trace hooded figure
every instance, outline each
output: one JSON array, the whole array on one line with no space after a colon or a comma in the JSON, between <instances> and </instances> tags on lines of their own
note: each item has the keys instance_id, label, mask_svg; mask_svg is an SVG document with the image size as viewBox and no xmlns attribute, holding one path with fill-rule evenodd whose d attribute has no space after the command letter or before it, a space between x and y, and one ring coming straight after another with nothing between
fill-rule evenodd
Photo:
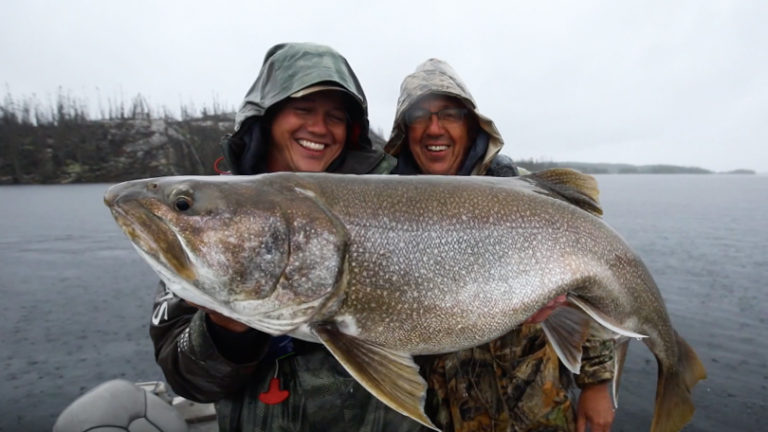
<instances>
[{"instance_id":1,"label":"hooded figure","mask_svg":"<svg viewBox=\"0 0 768 432\"><path fill-rule=\"evenodd\" d=\"M399 159L393 174L423 174L423 170L415 161L408 142L408 128L405 117L409 109L422 98L429 95L442 95L458 99L471 112L469 130L470 146L456 175L481 175L510 176L518 175L518 171L509 158L498 154L504 143L500 133L491 119L480 113L472 96L467 87L450 65L440 59L429 59L418 67L415 72L407 76L402 82L391 137L383 150ZM492 166L495 173L488 174Z\"/></svg>"},{"instance_id":2,"label":"hooded figure","mask_svg":"<svg viewBox=\"0 0 768 432\"><path fill-rule=\"evenodd\" d=\"M346 143L341 153L324 171L353 174L386 173L394 166L389 157L381 151L373 149L370 136L366 97L358 80L345 58L330 47L307 43L287 43L274 46L266 54L259 75L247 93L235 118L235 132L223 140L223 152L233 174L254 174L266 172L266 155L270 145L270 127L274 116L287 101L324 90L341 90L344 94L348 119Z\"/></svg>"},{"instance_id":3,"label":"hooded figure","mask_svg":"<svg viewBox=\"0 0 768 432\"><path fill-rule=\"evenodd\" d=\"M589 423L593 430L608 430L613 417L607 382L613 377L614 358L612 341L587 338L580 373L576 378L560 363L539 324L523 324L506 335L481 346L453 353L419 357L420 373L428 383L425 411L435 425L445 431L460 432L493 431L575 431L577 421ZM391 137L384 149L398 159L394 173L405 174L484 175L502 177L519 175L510 158L498 154L503 144L501 136L491 119L481 114L467 87L449 64L437 59L429 59L403 80ZM597 392L600 410L579 407L578 417L572 401L577 382L583 394Z\"/></svg>"},{"instance_id":4,"label":"hooded figure","mask_svg":"<svg viewBox=\"0 0 768 432\"><path fill-rule=\"evenodd\" d=\"M175 296L161 284L155 302L150 331L157 361L175 393L197 402L215 402L220 431L412 431L420 429L419 424L387 407L367 391L350 376L323 345L293 339L287 336L273 337L209 311L199 310ZM278 45L269 50L257 79L248 92L236 117L235 132L223 141L224 154L233 174L254 174L278 170L326 171L359 174L389 172L395 160L370 145L365 94L347 61L336 51L321 45L292 43ZM278 149L287 150L279 155L283 165L269 167ZM285 128L285 116L291 119L291 127ZM336 137L344 137L343 143L332 142ZM336 134L326 133L339 127Z\"/></svg>"}]
</instances>

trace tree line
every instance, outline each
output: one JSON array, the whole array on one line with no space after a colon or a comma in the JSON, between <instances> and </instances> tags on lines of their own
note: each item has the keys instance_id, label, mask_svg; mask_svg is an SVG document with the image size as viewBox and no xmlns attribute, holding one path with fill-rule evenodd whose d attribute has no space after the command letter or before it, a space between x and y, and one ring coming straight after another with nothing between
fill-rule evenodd
<instances>
[{"instance_id":1,"label":"tree line","mask_svg":"<svg viewBox=\"0 0 768 432\"><path fill-rule=\"evenodd\" d=\"M152 110L144 97L137 95L128 103L110 104L95 117L90 114L86 103L60 91L52 106L44 106L34 98L16 100L7 93L0 108L0 183L37 183L110 182L150 176L180 174L213 174L213 162L220 154L218 144L222 136L232 129L233 113L224 111L216 104L199 110L182 106L179 116L174 116L167 109L160 112Z\"/></svg>"}]
</instances>

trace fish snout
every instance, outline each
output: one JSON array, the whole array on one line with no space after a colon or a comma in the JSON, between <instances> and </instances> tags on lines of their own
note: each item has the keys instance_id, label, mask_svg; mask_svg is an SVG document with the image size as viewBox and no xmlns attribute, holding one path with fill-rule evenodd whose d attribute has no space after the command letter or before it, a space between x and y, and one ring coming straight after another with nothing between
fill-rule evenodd
<instances>
[{"instance_id":1,"label":"fish snout","mask_svg":"<svg viewBox=\"0 0 768 432\"><path fill-rule=\"evenodd\" d=\"M103 199L106 206L110 208L114 207L115 202L119 196L119 188L116 187L120 185L114 185L109 187L105 193Z\"/></svg>"},{"instance_id":2,"label":"fish snout","mask_svg":"<svg viewBox=\"0 0 768 432\"><path fill-rule=\"evenodd\" d=\"M115 184L108 188L103 198L106 206L110 208L114 208L119 205L120 201L136 199L147 194L151 194L158 190L159 190L159 183L155 181L136 180Z\"/></svg>"}]
</instances>

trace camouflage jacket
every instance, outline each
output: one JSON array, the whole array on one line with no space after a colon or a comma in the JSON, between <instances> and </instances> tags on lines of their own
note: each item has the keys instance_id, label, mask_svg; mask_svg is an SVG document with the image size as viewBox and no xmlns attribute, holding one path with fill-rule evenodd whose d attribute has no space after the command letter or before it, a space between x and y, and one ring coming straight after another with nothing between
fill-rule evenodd
<instances>
[{"instance_id":1,"label":"camouflage jacket","mask_svg":"<svg viewBox=\"0 0 768 432\"><path fill-rule=\"evenodd\" d=\"M422 376L427 380L429 389L425 409L432 421L445 432L508 431L574 431L576 384L581 386L601 382L613 378L614 360L612 340L588 339L583 347L581 373L575 377L560 363L539 324L520 325L509 333L487 344L460 352L417 358ZM403 80L391 136L384 150L398 158L397 172L401 174L421 174L414 162L407 145L407 130L404 120L405 112L424 95L436 93L458 98L477 116L480 129L459 172L464 175L515 176L520 174L508 157L499 154L504 142L493 121L478 110L474 99L457 73L446 63L437 59L429 59Z\"/></svg>"},{"instance_id":2,"label":"camouflage jacket","mask_svg":"<svg viewBox=\"0 0 768 432\"><path fill-rule=\"evenodd\" d=\"M574 377L559 361L538 323L520 326L502 337L482 346L454 353L420 358L419 362L430 389L427 399L426 411L435 424L446 432L457 431L575 431L574 406ZM597 383L612 378L612 340L588 340L584 347L581 373L576 377L579 384Z\"/></svg>"}]
</instances>

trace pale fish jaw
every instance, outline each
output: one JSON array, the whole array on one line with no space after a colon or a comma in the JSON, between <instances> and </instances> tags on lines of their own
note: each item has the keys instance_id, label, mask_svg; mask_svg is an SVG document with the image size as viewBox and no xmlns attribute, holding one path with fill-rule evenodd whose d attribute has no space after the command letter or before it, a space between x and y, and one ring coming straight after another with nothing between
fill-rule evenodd
<instances>
[{"instance_id":1,"label":"pale fish jaw","mask_svg":"<svg viewBox=\"0 0 768 432\"><path fill-rule=\"evenodd\" d=\"M317 335L313 329L313 323L303 323L297 327L292 331L287 334L293 337L310 342L323 343ZM334 318L334 321L341 332L351 336L358 336L360 331L359 330L356 319L350 315L343 315Z\"/></svg>"},{"instance_id":2,"label":"pale fish jaw","mask_svg":"<svg viewBox=\"0 0 768 432\"><path fill-rule=\"evenodd\" d=\"M280 307L264 310L271 305L278 304L271 298L259 300L234 301L230 303L227 311L222 313L246 324L253 328L275 336L287 334L293 331L302 331L297 329L303 325L307 324L317 311L326 301L326 297L321 297L317 299L296 305Z\"/></svg>"},{"instance_id":3,"label":"pale fish jaw","mask_svg":"<svg viewBox=\"0 0 768 432\"><path fill-rule=\"evenodd\" d=\"M160 278L165 283L167 288L176 295L181 298L192 302L200 306L214 310L221 309L216 300L201 291L186 281L178 277L176 273L168 270L165 266L160 263L151 255L147 253L134 244L133 245L140 255L145 259Z\"/></svg>"}]
</instances>

